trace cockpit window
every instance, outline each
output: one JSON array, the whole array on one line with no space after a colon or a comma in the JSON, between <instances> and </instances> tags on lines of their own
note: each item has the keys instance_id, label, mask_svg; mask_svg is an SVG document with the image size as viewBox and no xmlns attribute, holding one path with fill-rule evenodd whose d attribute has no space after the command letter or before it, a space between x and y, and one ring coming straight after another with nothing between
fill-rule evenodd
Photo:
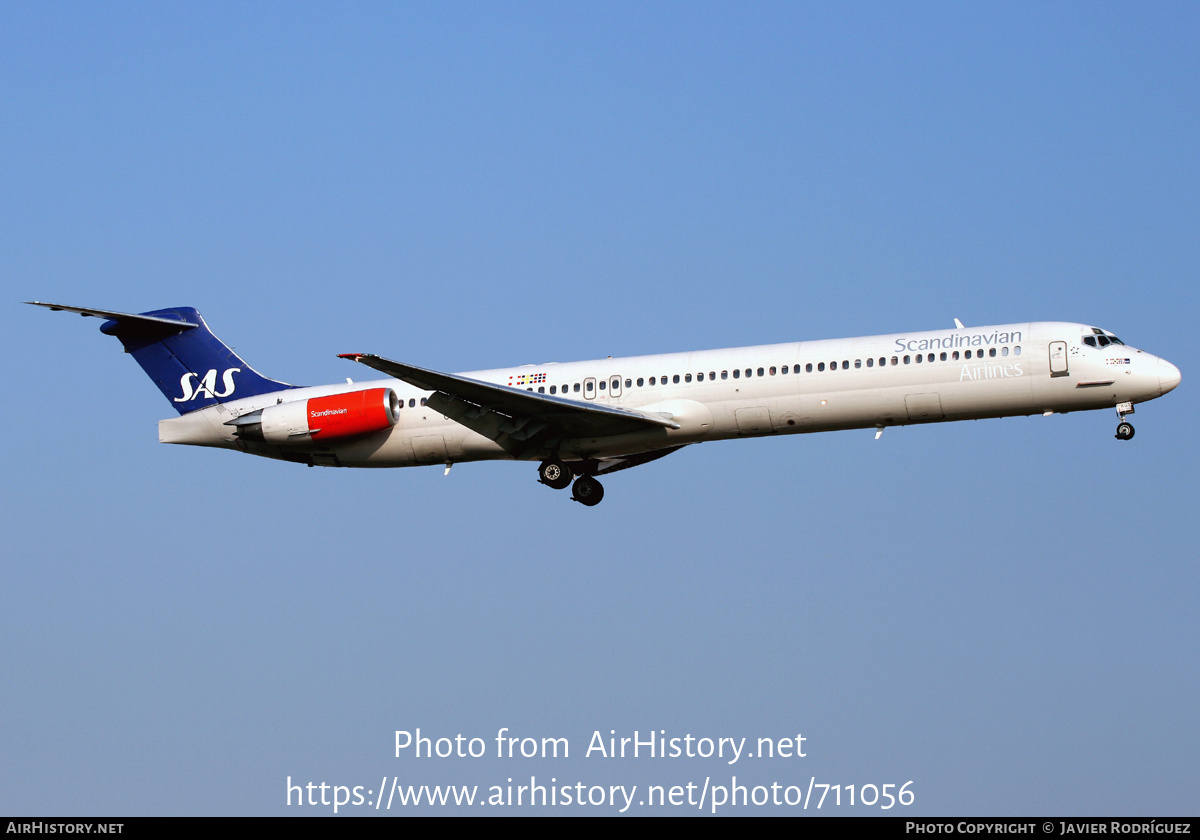
<instances>
[{"instance_id":1,"label":"cockpit window","mask_svg":"<svg viewBox=\"0 0 1200 840\"><path fill-rule=\"evenodd\" d=\"M1084 337L1082 341L1089 346L1096 347L1098 342L1098 347L1103 347L1109 344L1123 345L1124 343L1114 335L1098 328L1091 328L1093 335Z\"/></svg>"}]
</instances>

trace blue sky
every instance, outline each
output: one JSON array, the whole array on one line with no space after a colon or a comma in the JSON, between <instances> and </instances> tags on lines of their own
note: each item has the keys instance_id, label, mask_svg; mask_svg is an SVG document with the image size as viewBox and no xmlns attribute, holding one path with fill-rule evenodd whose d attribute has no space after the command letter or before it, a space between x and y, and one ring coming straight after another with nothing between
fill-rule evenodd
<instances>
[{"instance_id":1,"label":"blue sky","mask_svg":"<svg viewBox=\"0 0 1200 840\"><path fill-rule=\"evenodd\" d=\"M286 805L286 779L375 788L386 775L414 784L507 784L506 779L611 784L875 784L914 782L915 804L889 814L1194 814L1197 663L1194 336L1200 251L1200 11L1195 4L1052 4L53 4L12 2L0 6L0 264L11 301L1 310L8 385L4 482L0 812L65 815L326 813ZM537 484L533 465L492 463L397 471L320 470L156 442L165 400L95 322L18 305L32 299L129 311L196 305L219 335L265 375L308 385L362 375L335 354L367 351L445 371L737 345L1030 320L1093 322L1182 368L1181 388L1136 412L1137 438L1118 444L1110 411L956 424L710 444L610 478L604 504L588 510ZM585 759L592 732L662 730L670 737L806 737L804 760ZM568 737L570 759L395 759L395 729L438 735Z\"/></svg>"}]
</instances>

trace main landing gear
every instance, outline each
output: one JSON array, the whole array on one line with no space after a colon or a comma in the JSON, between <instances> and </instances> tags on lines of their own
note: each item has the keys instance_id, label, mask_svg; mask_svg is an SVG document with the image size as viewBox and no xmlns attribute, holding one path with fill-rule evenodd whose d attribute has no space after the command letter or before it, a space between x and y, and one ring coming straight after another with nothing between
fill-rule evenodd
<instances>
[{"instance_id":1,"label":"main landing gear","mask_svg":"<svg viewBox=\"0 0 1200 840\"><path fill-rule=\"evenodd\" d=\"M1120 421L1117 427L1115 437L1119 440L1128 440L1132 439L1135 433L1134 427L1125 420L1126 415L1134 413L1133 403L1127 402L1116 405L1116 410Z\"/></svg>"},{"instance_id":2,"label":"main landing gear","mask_svg":"<svg viewBox=\"0 0 1200 840\"><path fill-rule=\"evenodd\" d=\"M563 462L552 459L542 463L539 468L539 482L544 484L556 490L564 489L571 484L572 472Z\"/></svg>"},{"instance_id":3,"label":"main landing gear","mask_svg":"<svg viewBox=\"0 0 1200 840\"><path fill-rule=\"evenodd\" d=\"M572 492L572 499L587 506L597 505L603 499L604 491L602 484L593 477L585 475L575 481Z\"/></svg>"},{"instance_id":4,"label":"main landing gear","mask_svg":"<svg viewBox=\"0 0 1200 840\"><path fill-rule=\"evenodd\" d=\"M556 459L549 459L539 466L539 482L557 490L564 489L572 484L573 472L565 463ZM602 500L604 493L602 484L593 477L585 474L574 480L571 499L587 506L594 506Z\"/></svg>"}]
</instances>

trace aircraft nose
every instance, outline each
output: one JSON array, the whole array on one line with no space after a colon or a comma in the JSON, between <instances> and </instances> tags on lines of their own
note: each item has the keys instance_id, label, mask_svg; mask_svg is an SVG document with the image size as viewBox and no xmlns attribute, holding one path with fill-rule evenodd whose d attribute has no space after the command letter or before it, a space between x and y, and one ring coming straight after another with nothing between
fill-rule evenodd
<instances>
[{"instance_id":1,"label":"aircraft nose","mask_svg":"<svg viewBox=\"0 0 1200 840\"><path fill-rule=\"evenodd\" d=\"M1181 382L1181 372L1176 366L1161 358L1158 360L1160 384L1162 395L1174 389Z\"/></svg>"}]
</instances>

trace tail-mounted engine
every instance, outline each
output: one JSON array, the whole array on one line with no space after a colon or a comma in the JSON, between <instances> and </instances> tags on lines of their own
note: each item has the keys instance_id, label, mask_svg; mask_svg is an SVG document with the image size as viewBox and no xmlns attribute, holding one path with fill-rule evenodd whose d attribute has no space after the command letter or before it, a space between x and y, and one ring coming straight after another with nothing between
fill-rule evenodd
<instances>
[{"instance_id":1,"label":"tail-mounted engine","mask_svg":"<svg viewBox=\"0 0 1200 840\"><path fill-rule=\"evenodd\" d=\"M235 434L239 439L279 444L294 444L341 439L387 430L399 421L400 401L393 389L376 388L277 404L239 417L226 423L235 427Z\"/></svg>"}]
</instances>

